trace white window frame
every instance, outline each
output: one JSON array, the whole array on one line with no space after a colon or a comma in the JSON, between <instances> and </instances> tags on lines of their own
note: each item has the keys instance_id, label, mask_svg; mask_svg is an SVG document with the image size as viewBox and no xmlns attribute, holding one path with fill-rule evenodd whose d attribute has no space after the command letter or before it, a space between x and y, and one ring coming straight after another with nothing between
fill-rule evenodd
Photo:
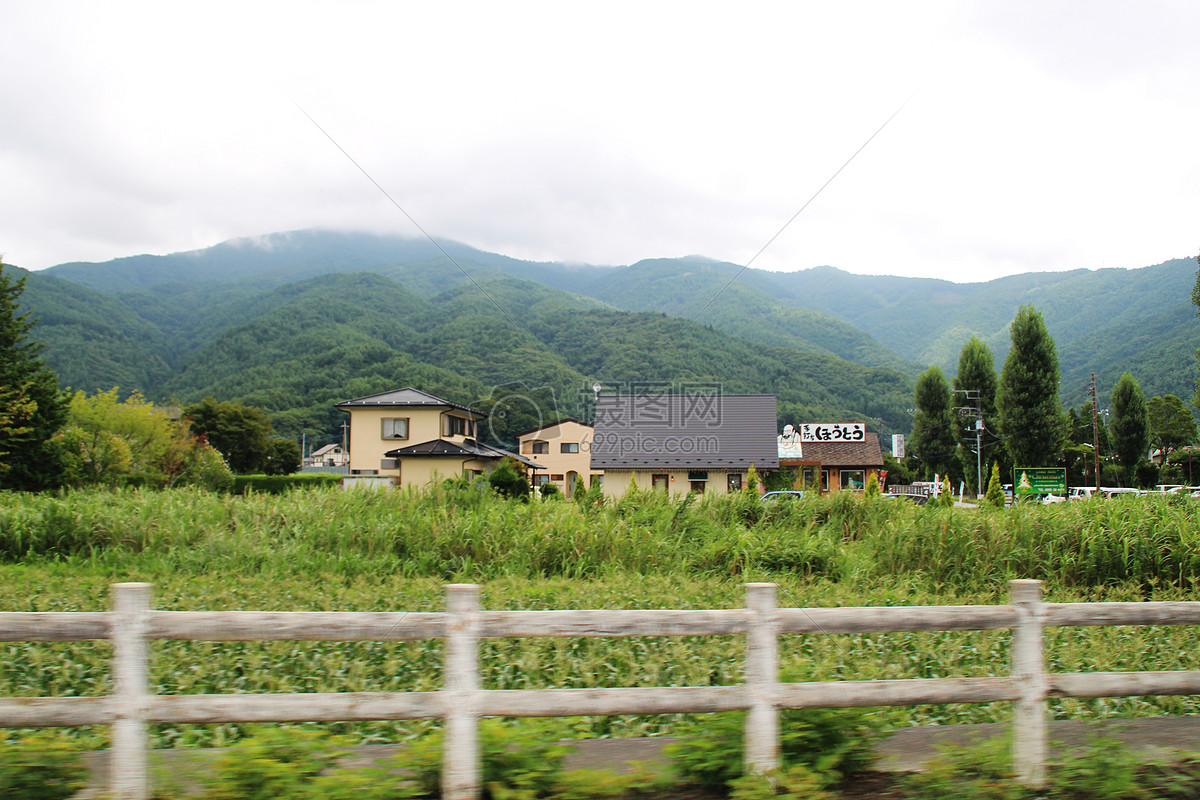
<instances>
[{"instance_id":1,"label":"white window frame","mask_svg":"<svg viewBox=\"0 0 1200 800\"><path fill-rule=\"evenodd\" d=\"M381 438L385 440L404 440L409 438L409 423L410 421L408 417L399 417L397 418L383 418L381 421ZM396 423L403 423L403 434L395 434ZM389 428L392 430L389 435Z\"/></svg>"}]
</instances>

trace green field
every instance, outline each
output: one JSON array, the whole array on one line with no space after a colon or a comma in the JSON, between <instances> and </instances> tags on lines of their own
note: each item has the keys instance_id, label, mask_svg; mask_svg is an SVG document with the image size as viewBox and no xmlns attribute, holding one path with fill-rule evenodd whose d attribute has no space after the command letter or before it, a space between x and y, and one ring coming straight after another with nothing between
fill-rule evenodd
<instances>
[{"instance_id":1,"label":"green field","mask_svg":"<svg viewBox=\"0 0 1200 800\"><path fill-rule=\"evenodd\" d=\"M741 607L746 581L778 582L781 607L1005 603L1009 578L1042 578L1048 601L1195 599L1200 570L1200 505L1180 498L1097 501L996 510L944 509L842 495L763 507L755 497L673 502L647 492L609 503L540 502L528 505L502 500L475 488L450 485L428 493L341 492L335 489L240 497L193 491L0 495L0 610L103 610L111 582L148 581L155 584L153 607L177 610L441 610L444 582L479 582L485 609ZM152 681L157 693L430 690L440 685L441 643L159 642L153 646ZM481 658L484 688L716 685L741 682L742 643L739 637L487 640ZM1008 672L1008 632L784 636L780 653L787 680L993 676ZM1194 631L1185 627L1048 629L1047 664L1052 671L1200 669ZM100 695L109 692L107 643L0 643L0 696ZM1198 713L1197 697L1051 701L1056 717L1137 716ZM573 718L549 723L565 736L643 735L670 731L678 716ZM1007 704L879 709L888 725L1007 720ZM241 726L155 726L155 746L222 744L242 735ZM367 743L402 740L429 724L381 722L327 726ZM64 732L97 747L106 729Z\"/></svg>"}]
</instances>

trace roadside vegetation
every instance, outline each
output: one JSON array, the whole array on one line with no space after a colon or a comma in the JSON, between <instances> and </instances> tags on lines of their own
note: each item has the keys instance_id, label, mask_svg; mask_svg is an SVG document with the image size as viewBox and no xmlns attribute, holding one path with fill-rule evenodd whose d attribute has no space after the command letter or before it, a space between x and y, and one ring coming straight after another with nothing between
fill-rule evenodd
<instances>
[{"instance_id":1,"label":"roadside vegetation","mask_svg":"<svg viewBox=\"0 0 1200 800\"><path fill-rule=\"evenodd\" d=\"M485 608L725 608L742 606L744 582L773 581L780 585L780 605L793 607L1005 603L1009 578L1042 578L1048 601L1191 599L1200 573L1200 503L1169 497L973 509L912 506L900 500L845 494L764 505L753 495L673 501L646 490L614 502L588 492L577 502L556 498L527 503L505 499L483 486L450 482L426 493L305 489L278 495L233 496L194 488L5 495L0 510L0 610L103 610L112 582L142 580L155 583L153 607L180 610L441 610L445 582L480 582ZM436 688L442 679L440 642L170 642L153 647L152 677L159 693L369 691L416 691ZM481 647L482 682L486 688L718 685L742 681L742 643L739 637L487 640ZM825 680L996 675L1008 670L1008 635L1001 631L785 637L781 650L784 670ZM1048 629L1049 667L1055 671L1200 669L1192 634L1182 627ZM106 642L0 643L0 696L102 695L110 691ZM1051 700L1052 713L1061 718L1188 714L1200 711L1200 697ZM564 738L664 734L684 724L681 715L567 718L543 723ZM880 709L872 714L884 726L1007 720L1007 704ZM226 745L246 735L246 725L154 726L155 746ZM405 742L431 726L422 722L362 722L317 726L365 743ZM88 747L103 746L106 728L60 731Z\"/></svg>"}]
</instances>

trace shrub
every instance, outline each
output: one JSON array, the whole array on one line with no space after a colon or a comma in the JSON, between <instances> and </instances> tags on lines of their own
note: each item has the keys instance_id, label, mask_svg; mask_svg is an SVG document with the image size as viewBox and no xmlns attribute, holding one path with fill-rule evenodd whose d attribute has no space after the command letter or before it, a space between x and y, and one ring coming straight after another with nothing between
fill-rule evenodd
<instances>
[{"instance_id":1,"label":"shrub","mask_svg":"<svg viewBox=\"0 0 1200 800\"><path fill-rule=\"evenodd\" d=\"M1001 482L998 462L994 462L985 498L986 503L999 508L1005 507L1006 501L1006 497Z\"/></svg>"},{"instance_id":2,"label":"shrub","mask_svg":"<svg viewBox=\"0 0 1200 800\"><path fill-rule=\"evenodd\" d=\"M872 717L859 709L793 709L780 712L781 759L784 772L800 767L819 776L823 786L832 785L848 773L864 769L870 762L870 744L879 733ZM680 729L681 741L668 745L666 751L683 779L711 789L730 787L745 774L743 758L743 732L745 717L743 712L710 715Z\"/></svg>"},{"instance_id":3,"label":"shrub","mask_svg":"<svg viewBox=\"0 0 1200 800\"><path fill-rule=\"evenodd\" d=\"M503 497L520 499L527 501L530 494L529 484L520 469L520 464L515 459L506 456L487 478L494 490Z\"/></svg>"},{"instance_id":4,"label":"shrub","mask_svg":"<svg viewBox=\"0 0 1200 800\"><path fill-rule=\"evenodd\" d=\"M479 739L481 755L481 780L488 796L494 800L543 797L549 795L562 774L562 764L567 748L548 741L536 725L506 725L502 720L486 719L479 722ZM430 796L439 796L444 740L441 729L430 732L414 743L402 759L402 766L412 774L419 791Z\"/></svg>"},{"instance_id":5,"label":"shrub","mask_svg":"<svg viewBox=\"0 0 1200 800\"><path fill-rule=\"evenodd\" d=\"M0 746L0 796L8 800L57 800L70 797L85 785L86 769L80 765L80 754L68 743L49 734L35 734L23 738L16 743Z\"/></svg>"},{"instance_id":6,"label":"shrub","mask_svg":"<svg viewBox=\"0 0 1200 800\"><path fill-rule=\"evenodd\" d=\"M249 492L265 494L282 494L294 489L328 486L341 482L342 476L329 473L302 473L287 475L275 475L255 474L234 476L232 480L232 493L237 494L245 494Z\"/></svg>"}]
</instances>

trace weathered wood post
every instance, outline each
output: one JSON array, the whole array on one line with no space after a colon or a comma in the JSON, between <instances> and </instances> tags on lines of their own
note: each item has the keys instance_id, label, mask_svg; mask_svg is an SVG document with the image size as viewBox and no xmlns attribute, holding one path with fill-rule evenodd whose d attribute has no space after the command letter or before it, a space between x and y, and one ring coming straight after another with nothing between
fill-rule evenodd
<instances>
[{"instance_id":1,"label":"weathered wood post","mask_svg":"<svg viewBox=\"0 0 1200 800\"><path fill-rule=\"evenodd\" d=\"M1019 781L1030 786L1040 786L1044 781L1044 768L1047 752L1047 725L1045 707L1048 680L1044 670L1043 651L1043 627L1042 582L1035 580L1012 580L1010 584L1010 597L1018 619L1013 635L1012 652L1012 673L1019 683L1020 698L1015 704L1012 727L1013 767Z\"/></svg>"},{"instance_id":2,"label":"weathered wood post","mask_svg":"<svg viewBox=\"0 0 1200 800\"><path fill-rule=\"evenodd\" d=\"M113 649L113 693L112 700L115 716L112 728L112 746L110 752L110 788L115 797L121 800L146 800L149 792L147 773L148 736L145 718L148 704L148 650L145 635L152 585L148 583L121 583L112 585L110 590L113 609L110 637Z\"/></svg>"},{"instance_id":3,"label":"weathered wood post","mask_svg":"<svg viewBox=\"0 0 1200 800\"><path fill-rule=\"evenodd\" d=\"M480 768L477 710L477 693L479 688L478 657L480 590L477 584L451 584L446 586L448 622L446 633L444 690L446 701L445 709L442 795L445 800L475 800L479 796Z\"/></svg>"},{"instance_id":4,"label":"weathered wood post","mask_svg":"<svg viewBox=\"0 0 1200 800\"><path fill-rule=\"evenodd\" d=\"M778 680L778 648L777 585L772 583L746 583L746 605L751 614L746 643L745 681L750 698L750 705L746 718L744 736L744 756L747 772L765 775L777 769L780 744L780 731L776 700Z\"/></svg>"}]
</instances>

